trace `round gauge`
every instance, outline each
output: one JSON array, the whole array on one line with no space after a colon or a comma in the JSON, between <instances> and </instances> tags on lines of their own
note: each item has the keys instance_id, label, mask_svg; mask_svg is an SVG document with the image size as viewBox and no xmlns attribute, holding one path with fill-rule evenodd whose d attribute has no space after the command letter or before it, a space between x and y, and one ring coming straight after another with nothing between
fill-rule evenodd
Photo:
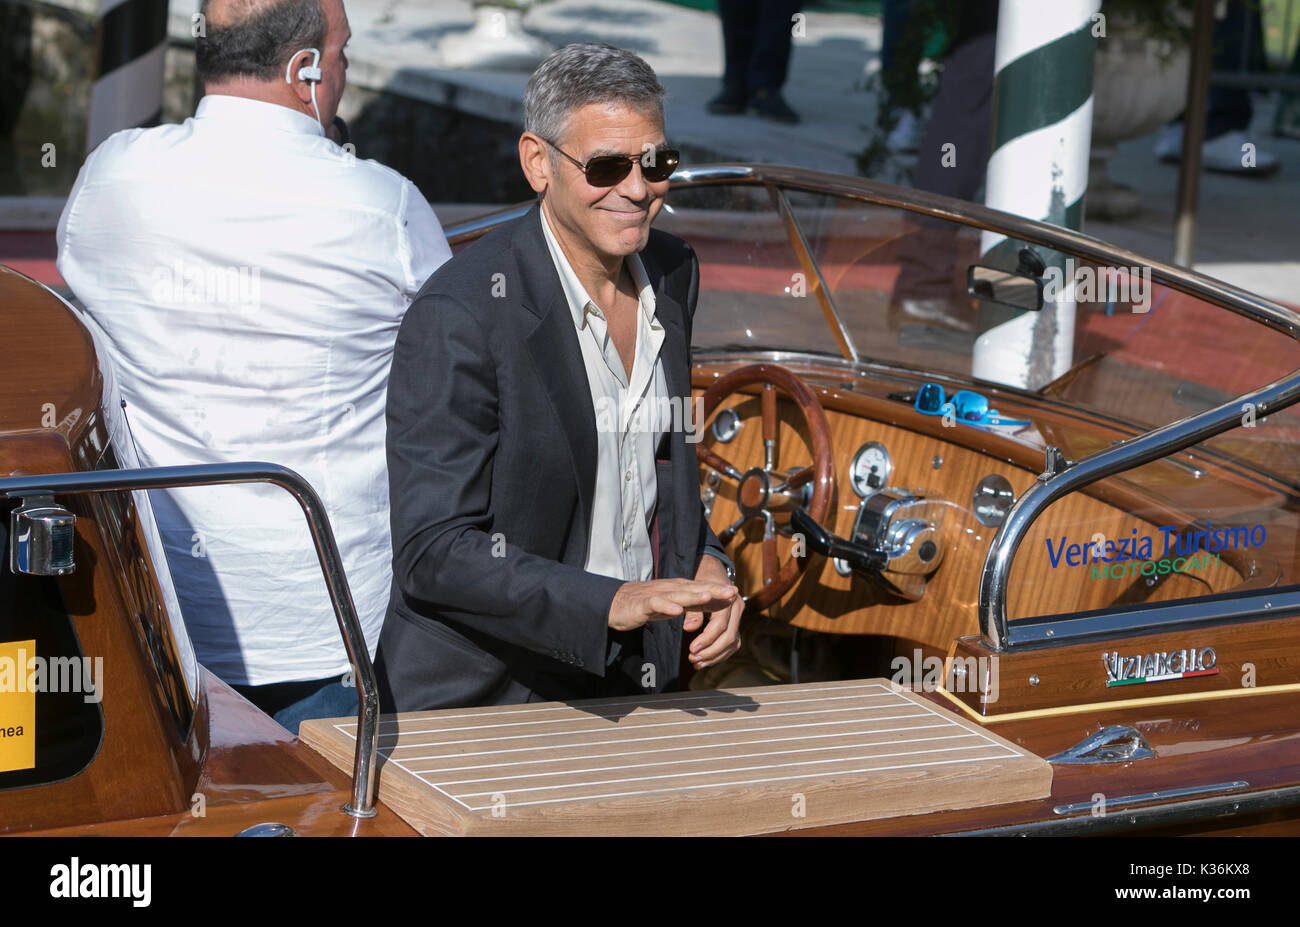
<instances>
[{"instance_id":1,"label":"round gauge","mask_svg":"<svg viewBox=\"0 0 1300 927\"><path fill-rule=\"evenodd\" d=\"M732 441L741 429L743 424L733 408L726 408L719 412L712 425L713 434L718 441L726 443Z\"/></svg>"},{"instance_id":2,"label":"round gauge","mask_svg":"<svg viewBox=\"0 0 1300 927\"><path fill-rule=\"evenodd\" d=\"M850 469L850 477L853 490L860 496L864 498L885 487L892 473L892 463L889 453L883 444L876 442L870 442L859 449L853 458Z\"/></svg>"}]
</instances>

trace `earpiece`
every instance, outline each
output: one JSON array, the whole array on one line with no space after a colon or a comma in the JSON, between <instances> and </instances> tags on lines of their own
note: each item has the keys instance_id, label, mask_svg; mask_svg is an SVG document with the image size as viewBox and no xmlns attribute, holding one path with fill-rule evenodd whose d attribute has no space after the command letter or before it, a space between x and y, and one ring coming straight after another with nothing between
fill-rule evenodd
<instances>
[{"instance_id":1,"label":"earpiece","mask_svg":"<svg viewBox=\"0 0 1300 927\"><path fill-rule=\"evenodd\" d=\"M291 57L286 67L286 83L293 84L293 78L291 74L294 60L305 51L313 55L312 64L303 66L298 70L297 79L312 82L319 82L322 78L322 73L319 67L321 52L315 48L306 48L298 51Z\"/></svg>"},{"instance_id":2,"label":"earpiece","mask_svg":"<svg viewBox=\"0 0 1300 927\"><path fill-rule=\"evenodd\" d=\"M293 81L292 73L293 63L302 53L307 52L313 56L311 64L300 67L297 74L297 79L309 83L312 106L323 132L325 129L317 107L315 91L316 84L322 80L322 72L319 66L321 54L317 48L306 48L294 53L286 66L286 83L292 85Z\"/></svg>"}]
</instances>

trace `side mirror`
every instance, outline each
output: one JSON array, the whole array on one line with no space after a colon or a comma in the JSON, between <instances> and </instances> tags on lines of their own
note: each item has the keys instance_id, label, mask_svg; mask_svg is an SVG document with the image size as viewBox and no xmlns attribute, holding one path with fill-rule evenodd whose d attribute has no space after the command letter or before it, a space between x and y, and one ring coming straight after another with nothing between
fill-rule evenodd
<instances>
[{"instance_id":1,"label":"side mirror","mask_svg":"<svg viewBox=\"0 0 1300 927\"><path fill-rule=\"evenodd\" d=\"M1018 254L1018 266L1014 272L982 265L972 265L968 267L967 281L969 294L979 299L1026 311L1039 311L1043 308L1045 284L1043 278L1046 268L1044 261L1033 249L1024 246Z\"/></svg>"},{"instance_id":2,"label":"side mirror","mask_svg":"<svg viewBox=\"0 0 1300 927\"><path fill-rule=\"evenodd\" d=\"M1011 272L981 265L971 265L968 269L968 293L978 299L1026 311L1038 311L1043 308L1045 283L1044 279L1017 272Z\"/></svg>"}]
</instances>

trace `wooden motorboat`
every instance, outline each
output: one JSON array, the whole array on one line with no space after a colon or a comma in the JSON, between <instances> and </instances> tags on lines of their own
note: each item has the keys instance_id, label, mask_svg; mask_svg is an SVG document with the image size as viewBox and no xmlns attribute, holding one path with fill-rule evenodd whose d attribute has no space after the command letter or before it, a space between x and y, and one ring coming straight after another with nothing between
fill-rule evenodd
<instances>
[{"instance_id":1,"label":"wooden motorboat","mask_svg":"<svg viewBox=\"0 0 1300 927\"><path fill-rule=\"evenodd\" d=\"M0 578L0 661L25 653L103 667L94 692L0 692L0 833L231 834L269 823L307 834L1155 834L1300 834L1300 401L1300 313L1226 284L1135 255L1084 235L916 191L783 167L724 165L678 172L660 225L693 243L702 267L693 341L693 380L702 499L734 558L747 603L744 657L691 679L683 692L621 700L469 709L380 718L370 669L325 515L309 486L272 462L143 471L114 452L119 416L111 379L75 309L22 275L0 270L0 309L11 354L0 375L0 491L7 552ZM309 521L363 701L359 718L310 721L296 739L193 661L144 490L258 480L292 491ZM13 570L8 560L17 508L51 537L72 537L70 573ZM448 230L458 246L519 213L514 209Z\"/></svg>"}]
</instances>

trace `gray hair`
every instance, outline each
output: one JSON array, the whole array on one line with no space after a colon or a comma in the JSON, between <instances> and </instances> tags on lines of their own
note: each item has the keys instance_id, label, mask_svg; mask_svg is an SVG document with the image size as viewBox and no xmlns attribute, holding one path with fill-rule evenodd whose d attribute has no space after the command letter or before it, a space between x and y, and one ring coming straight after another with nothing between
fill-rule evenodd
<instances>
[{"instance_id":1,"label":"gray hair","mask_svg":"<svg viewBox=\"0 0 1300 927\"><path fill-rule=\"evenodd\" d=\"M570 114L588 104L616 103L653 115L663 124L665 90L651 67L636 53L603 43L575 43L560 48L544 60L531 75L524 96L524 129L552 142L561 142Z\"/></svg>"},{"instance_id":2,"label":"gray hair","mask_svg":"<svg viewBox=\"0 0 1300 927\"><path fill-rule=\"evenodd\" d=\"M196 68L200 80L206 83L242 76L262 80L283 79L289 57L306 48L314 47L321 51L327 31L327 23L320 0L247 0L225 4L219 13L230 18L226 21L213 21L211 14L212 0L204 0L201 10L207 20L206 35L195 40Z\"/></svg>"}]
</instances>

